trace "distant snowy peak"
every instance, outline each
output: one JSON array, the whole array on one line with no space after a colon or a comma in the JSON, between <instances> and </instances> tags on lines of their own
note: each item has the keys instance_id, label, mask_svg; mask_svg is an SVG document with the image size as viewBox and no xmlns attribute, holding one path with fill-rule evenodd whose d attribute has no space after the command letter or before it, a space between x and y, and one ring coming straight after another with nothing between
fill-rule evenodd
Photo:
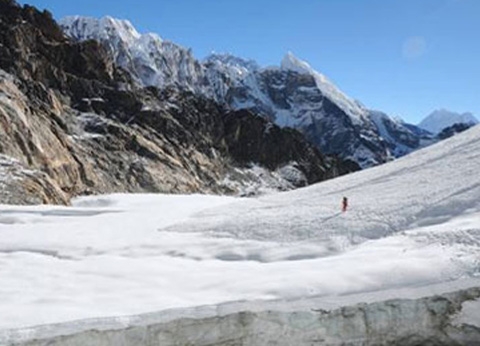
<instances>
[{"instance_id":1,"label":"distant snowy peak","mask_svg":"<svg viewBox=\"0 0 480 346\"><path fill-rule=\"evenodd\" d=\"M313 76L318 87L323 94L336 104L351 117L355 123L361 123L363 118L365 118L368 114L368 110L358 102L350 98L344 93L324 75L314 70L308 63L297 58L292 52L288 52L282 60L281 65L281 69L285 71L292 71L301 74L307 74Z\"/></svg>"},{"instance_id":2,"label":"distant snowy peak","mask_svg":"<svg viewBox=\"0 0 480 346\"><path fill-rule=\"evenodd\" d=\"M455 124L468 124L470 125L479 123L478 122L477 118L472 114L468 112L462 114L454 112L444 109L440 109L433 112L422 121L418 126L434 134L441 132L442 130Z\"/></svg>"}]
</instances>

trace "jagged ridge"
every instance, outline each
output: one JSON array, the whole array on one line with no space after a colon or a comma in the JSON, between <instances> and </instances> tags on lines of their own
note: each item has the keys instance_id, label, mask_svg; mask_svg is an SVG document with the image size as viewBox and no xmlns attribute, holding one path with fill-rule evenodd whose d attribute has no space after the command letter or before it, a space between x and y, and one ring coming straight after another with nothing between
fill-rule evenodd
<instances>
[{"instance_id":1,"label":"jagged ridge","mask_svg":"<svg viewBox=\"0 0 480 346\"><path fill-rule=\"evenodd\" d=\"M162 87L173 85L184 88L212 99L232 109L250 109L282 127L292 127L300 131L324 152L328 154L336 154L355 161L363 167L369 167L409 153L425 144L411 128L384 115L379 123L374 113L342 92L324 76L290 53L283 58L280 67L261 68L256 62L225 54L214 54L208 57L202 62L197 61L188 49L158 39L150 45L141 44L145 37L156 36L151 34L141 35L137 33L130 23L108 17L100 19L77 17L68 17L61 21L62 27L68 35L78 40L97 39L112 51L116 57L116 63L131 72L141 84Z\"/></svg>"}]
</instances>

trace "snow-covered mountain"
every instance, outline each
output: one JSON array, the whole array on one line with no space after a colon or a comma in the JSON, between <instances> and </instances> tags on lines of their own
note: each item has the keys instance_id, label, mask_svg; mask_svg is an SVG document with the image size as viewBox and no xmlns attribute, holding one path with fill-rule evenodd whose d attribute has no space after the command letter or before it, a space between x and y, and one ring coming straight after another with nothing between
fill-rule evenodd
<instances>
[{"instance_id":1,"label":"snow-covered mountain","mask_svg":"<svg viewBox=\"0 0 480 346\"><path fill-rule=\"evenodd\" d=\"M455 124L462 124L473 125L478 123L478 119L471 113L467 112L463 113L459 113L451 111L444 109L440 109L434 111L419 123L418 127L422 128L434 134L441 132L442 130Z\"/></svg>"},{"instance_id":2,"label":"snow-covered mountain","mask_svg":"<svg viewBox=\"0 0 480 346\"><path fill-rule=\"evenodd\" d=\"M341 93L332 84L330 89L326 88L327 82L320 85L332 95L332 99L319 86L320 77L314 74L301 72L285 64L278 68L268 68L255 70L232 86L227 94L227 102L233 109L250 109L283 127L291 127L301 131L312 142L319 146L324 153L335 154L351 159L366 167L386 161L390 155L387 146L380 136L373 122L369 119L367 110L360 107L346 97L341 97ZM290 59L294 58L289 54Z\"/></svg>"},{"instance_id":3,"label":"snow-covered mountain","mask_svg":"<svg viewBox=\"0 0 480 346\"><path fill-rule=\"evenodd\" d=\"M260 68L239 59L211 56L207 60L211 65L214 61L223 71L227 71L230 88L226 95L226 104L235 109L250 109L266 117L280 126L295 128L303 133L325 153L338 155L356 161L363 167L369 167L409 153L431 142L414 132L416 127L394 119L381 112L369 110L357 101L350 98L325 77L289 52L282 60L280 67Z\"/></svg>"},{"instance_id":4,"label":"snow-covered mountain","mask_svg":"<svg viewBox=\"0 0 480 346\"><path fill-rule=\"evenodd\" d=\"M236 110L249 109L265 117L280 126L294 128L300 131L326 154L334 154L346 159L351 159L366 168L406 154L419 148L422 144L416 133L404 124L378 112L370 111L359 102L349 97L323 75L315 70L307 63L297 58L290 52L286 54L278 67L262 68L254 61L244 59L227 54L213 54L201 62L195 59L190 50L163 40L156 34L139 34L129 22L106 17L101 19L88 18L75 16L65 18L59 22L66 34L77 40L95 39L103 43L113 55L116 63L131 73L139 84L145 86L156 86L161 88L172 85L190 90L212 99L224 106Z\"/></svg>"},{"instance_id":5,"label":"snow-covered mountain","mask_svg":"<svg viewBox=\"0 0 480 346\"><path fill-rule=\"evenodd\" d=\"M205 92L204 67L193 56L192 51L168 41L153 33L139 34L129 21L115 19L109 16L98 19L88 17L72 16L63 18L59 23L66 33L71 37L80 41L93 39L102 43L113 56L115 63L130 72L137 82L144 86L160 86L173 85L199 92Z\"/></svg>"}]
</instances>

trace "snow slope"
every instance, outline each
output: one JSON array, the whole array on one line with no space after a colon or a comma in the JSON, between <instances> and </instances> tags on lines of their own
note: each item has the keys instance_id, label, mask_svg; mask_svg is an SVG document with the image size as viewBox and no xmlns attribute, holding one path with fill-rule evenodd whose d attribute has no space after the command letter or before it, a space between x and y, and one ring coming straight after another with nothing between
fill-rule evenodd
<instances>
[{"instance_id":1,"label":"snow slope","mask_svg":"<svg viewBox=\"0 0 480 346\"><path fill-rule=\"evenodd\" d=\"M480 126L391 163L298 190L254 199L239 199L213 196L117 195L80 198L71 209L48 206L26 207L2 206L0 213L0 329L15 328L95 317L122 316L160 310L242 300L297 299L315 297L326 302L342 297L342 304L349 304L363 294L374 291L376 297L420 290L428 295L430 285L445 287L467 279L480 287L480 183L477 176L480 166ZM350 197L350 209L345 213L340 212L340 202L343 195Z\"/></svg>"},{"instance_id":2,"label":"snow slope","mask_svg":"<svg viewBox=\"0 0 480 346\"><path fill-rule=\"evenodd\" d=\"M419 123L418 127L422 128L434 134L440 133L443 129L458 123L467 124L477 124L478 121L473 114L467 112L462 114L454 112L444 109L440 109L433 112Z\"/></svg>"}]
</instances>

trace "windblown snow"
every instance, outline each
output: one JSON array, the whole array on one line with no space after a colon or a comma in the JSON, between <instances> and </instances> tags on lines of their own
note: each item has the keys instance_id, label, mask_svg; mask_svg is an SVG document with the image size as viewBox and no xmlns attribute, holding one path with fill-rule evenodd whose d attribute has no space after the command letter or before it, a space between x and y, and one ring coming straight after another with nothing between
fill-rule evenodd
<instances>
[{"instance_id":1,"label":"windblown snow","mask_svg":"<svg viewBox=\"0 0 480 346\"><path fill-rule=\"evenodd\" d=\"M292 299L314 297L329 302L340 296L346 305L352 295L370 292L402 292L420 289L427 295L430 286L446 286L466 279L480 284L480 128L477 126L459 135L390 163L298 190L255 198L239 198L195 195L185 196L161 195L113 195L78 198L72 207L39 206L35 207L2 206L0 212L0 330L97 317L122 316L169 309L244 300ZM340 201L346 195L351 203L346 213L340 212Z\"/></svg>"}]
</instances>

